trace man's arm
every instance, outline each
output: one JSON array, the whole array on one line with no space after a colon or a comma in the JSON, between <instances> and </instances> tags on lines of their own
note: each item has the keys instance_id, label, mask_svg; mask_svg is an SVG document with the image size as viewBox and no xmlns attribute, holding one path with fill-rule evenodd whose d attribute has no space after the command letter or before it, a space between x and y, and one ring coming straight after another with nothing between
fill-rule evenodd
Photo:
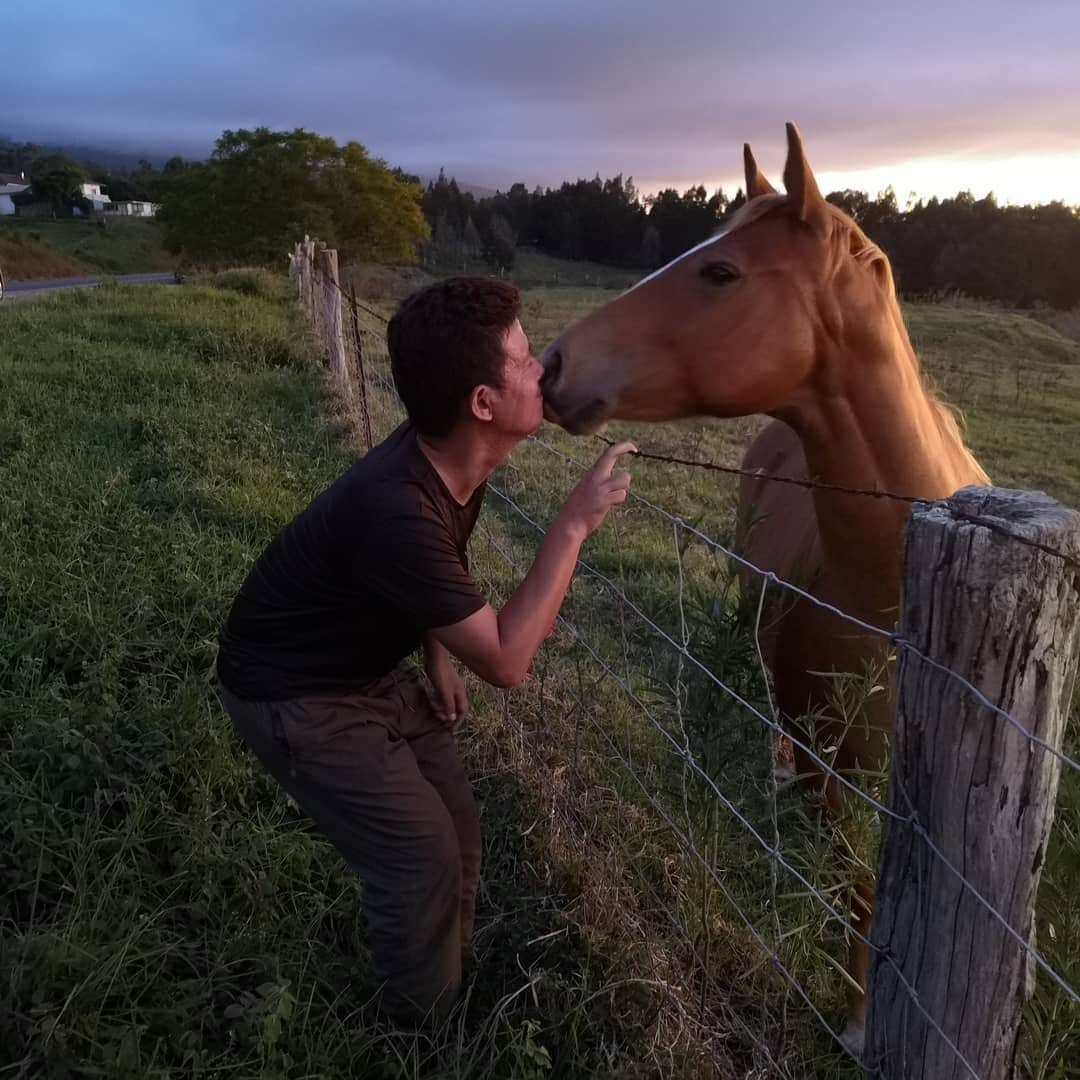
<instances>
[{"instance_id":1,"label":"man's arm","mask_svg":"<svg viewBox=\"0 0 1080 1080\"><path fill-rule=\"evenodd\" d=\"M505 688L523 682L539 648L554 623L568 589L582 544L602 522L611 508L624 502L630 485L629 473L612 473L619 455L637 449L626 441L607 449L573 490L544 538L538 556L520 586L498 613L489 604L459 623L429 631L432 636L488 683Z\"/></svg>"}]
</instances>

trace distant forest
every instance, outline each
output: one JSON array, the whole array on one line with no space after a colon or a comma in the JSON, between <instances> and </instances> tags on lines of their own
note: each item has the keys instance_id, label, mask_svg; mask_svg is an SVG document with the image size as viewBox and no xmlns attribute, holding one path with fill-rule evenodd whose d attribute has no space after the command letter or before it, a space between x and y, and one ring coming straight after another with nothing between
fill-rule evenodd
<instances>
[{"instance_id":1,"label":"distant forest","mask_svg":"<svg viewBox=\"0 0 1080 1080\"><path fill-rule=\"evenodd\" d=\"M874 198L853 189L829 193L827 199L845 210L889 256L900 292L908 298L957 293L1022 308L1045 305L1066 310L1080 304L1080 209L1056 203L1038 206L999 206L992 194L979 200L967 191L942 201L936 198L900 207L891 188ZM464 253L486 252L493 264L506 265L513 245L532 247L554 256L652 271L709 236L746 201L741 189L731 198L696 185L681 193L671 188L643 198L630 180L621 178L568 181L556 189L529 189L515 183L508 192L479 200L459 190L454 180L442 176L427 185L422 205L432 232L431 247L450 264Z\"/></svg>"},{"instance_id":2,"label":"distant forest","mask_svg":"<svg viewBox=\"0 0 1080 1080\"><path fill-rule=\"evenodd\" d=\"M432 235L420 244L419 257L429 264L450 267L481 258L494 268L511 268L517 247L529 247L560 258L590 261L646 271L657 268L713 233L745 200L741 189L733 197L699 186L642 196L630 178L579 179L556 188L529 188L520 183L490 197L478 198L444 175L423 185L419 178L394 169L397 179L420 185L422 209ZM946 199L921 200L901 208L891 188L875 197L853 190L831 192L826 198L846 210L890 257L901 294L910 297L959 293L1022 308L1044 305L1065 310L1080 305L1080 209L1058 202L1036 206L1000 206L992 194L978 200L968 191ZM193 164L175 156L160 168L145 160L132 167L103 167L85 159L79 165L115 199L147 199L168 205L170 188ZM0 139L0 172L29 171L47 152L40 146Z\"/></svg>"}]
</instances>

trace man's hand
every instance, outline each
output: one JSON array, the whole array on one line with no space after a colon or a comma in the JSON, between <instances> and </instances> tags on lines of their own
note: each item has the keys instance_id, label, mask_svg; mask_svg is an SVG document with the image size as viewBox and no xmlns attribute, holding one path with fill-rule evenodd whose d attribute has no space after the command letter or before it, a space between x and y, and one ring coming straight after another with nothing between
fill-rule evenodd
<instances>
[{"instance_id":1,"label":"man's hand","mask_svg":"<svg viewBox=\"0 0 1080 1080\"><path fill-rule=\"evenodd\" d=\"M625 502L631 479L627 473L612 471L620 455L637 450L633 444L625 441L607 449L570 494L545 537L537 557L524 580L499 612L487 605L459 623L437 629L430 635L470 667L479 677L495 686L508 687L522 684L544 639L551 633L570 582L582 543L601 523L612 508ZM461 716L461 709L446 704L455 700L450 679L442 674L442 663L437 661L427 667L433 683L440 688L444 712Z\"/></svg>"},{"instance_id":2,"label":"man's hand","mask_svg":"<svg viewBox=\"0 0 1080 1080\"><path fill-rule=\"evenodd\" d=\"M571 492L558 515L569 527L580 530L582 540L591 535L599 526L612 508L625 502L631 481L630 473L613 471L618 458L625 453L637 453L637 447L632 442L624 441L609 447L601 454L594 465L582 478Z\"/></svg>"},{"instance_id":3,"label":"man's hand","mask_svg":"<svg viewBox=\"0 0 1080 1080\"><path fill-rule=\"evenodd\" d=\"M463 680L454 665L446 648L431 636L426 636L424 642L425 670L434 690L431 700L433 710L438 719L448 726L452 726L465 719L469 709L467 693Z\"/></svg>"}]
</instances>

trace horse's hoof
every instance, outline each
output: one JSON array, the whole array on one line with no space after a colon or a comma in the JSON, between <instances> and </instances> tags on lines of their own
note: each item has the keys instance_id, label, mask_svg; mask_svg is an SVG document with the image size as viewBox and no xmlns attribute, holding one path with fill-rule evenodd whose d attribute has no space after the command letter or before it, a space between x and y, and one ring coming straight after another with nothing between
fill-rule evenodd
<instances>
[{"instance_id":1,"label":"horse's hoof","mask_svg":"<svg viewBox=\"0 0 1080 1080\"><path fill-rule=\"evenodd\" d=\"M865 1024L849 1021L839 1037L839 1041L854 1058L861 1060L864 1051L865 1039Z\"/></svg>"}]
</instances>

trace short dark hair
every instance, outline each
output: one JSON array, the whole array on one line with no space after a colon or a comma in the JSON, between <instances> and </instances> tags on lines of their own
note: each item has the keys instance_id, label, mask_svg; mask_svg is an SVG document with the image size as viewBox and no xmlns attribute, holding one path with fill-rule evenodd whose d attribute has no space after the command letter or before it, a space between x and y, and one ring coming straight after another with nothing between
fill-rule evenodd
<instances>
[{"instance_id":1,"label":"short dark hair","mask_svg":"<svg viewBox=\"0 0 1080 1080\"><path fill-rule=\"evenodd\" d=\"M505 335L521 312L520 291L510 283L489 277L457 276L437 282L414 293L401 302L388 327L388 345L395 386L415 427L421 434L443 438L453 429L473 389L480 384L501 387L505 353Z\"/></svg>"}]
</instances>

